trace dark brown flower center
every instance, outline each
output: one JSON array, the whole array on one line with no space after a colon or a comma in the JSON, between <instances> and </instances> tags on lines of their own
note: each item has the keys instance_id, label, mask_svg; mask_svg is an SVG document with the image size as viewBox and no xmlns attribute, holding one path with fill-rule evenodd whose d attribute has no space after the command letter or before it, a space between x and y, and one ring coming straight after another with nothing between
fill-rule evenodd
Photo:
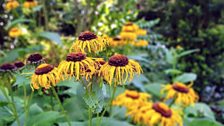
<instances>
[{"instance_id":1,"label":"dark brown flower center","mask_svg":"<svg viewBox=\"0 0 224 126\"><path fill-rule=\"evenodd\" d=\"M114 37L113 40L116 41L120 41L122 39L119 37Z\"/></svg>"},{"instance_id":2,"label":"dark brown flower center","mask_svg":"<svg viewBox=\"0 0 224 126\"><path fill-rule=\"evenodd\" d=\"M80 61L84 60L86 57L86 55L80 52L76 53L71 53L67 55L66 60L67 61L74 61L72 62Z\"/></svg>"},{"instance_id":3,"label":"dark brown flower center","mask_svg":"<svg viewBox=\"0 0 224 126\"><path fill-rule=\"evenodd\" d=\"M128 97L132 99L138 99L139 97L139 93L135 92L127 92L126 95L126 97Z\"/></svg>"},{"instance_id":4,"label":"dark brown flower center","mask_svg":"<svg viewBox=\"0 0 224 126\"><path fill-rule=\"evenodd\" d=\"M128 22L128 23L123 24L126 26L132 26L134 24L132 22Z\"/></svg>"},{"instance_id":5,"label":"dark brown flower center","mask_svg":"<svg viewBox=\"0 0 224 126\"><path fill-rule=\"evenodd\" d=\"M14 70L15 68L16 67L12 64L8 63L4 64L3 63L0 67L0 70L6 71L9 70Z\"/></svg>"},{"instance_id":6,"label":"dark brown flower center","mask_svg":"<svg viewBox=\"0 0 224 126\"><path fill-rule=\"evenodd\" d=\"M159 113L164 117L168 118L172 116L172 112L171 109L168 108L168 106L162 106L158 103L154 103L153 105L153 109L157 112Z\"/></svg>"},{"instance_id":7,"label":"dark brown flower center","mask_svg":"<svg viewBox=\"0 0 224 126\"><path fill-rule=\"evenodd\" d=\"M40 54L36 53L35 54L31 54L28 58L28 61L33 62L38 62L42 60L42 56Z\"/></svg>"},{"instance_id":8,"label":"dark brown flower center","mask_svg":"<svg viewBox=\"0 0 224 126\"><path fill-rule=\"evenodd\" d=\"M95 39L98 37L93 33L89 31L84 31L86 32L82 32L79 36L78 39L84 41Z\"/></svg>"},{"instance_id":9,"label":"dark brown flower center","mask_svg":"<svg viewBox=\"0 0 224 126\"><path fill-rule=\"evenodd\" d=\"M40 65L36 68L35 73L37 75L41 75L46 74L53 70L54 68L54 66L49 64L42 64Z\"/></svg>"},{"instance_id":10,"label":"dark brown flower center","mask_svg":"<svg viewBox=\"0 0 224 126\"><path fill-rule=\"evenodd\" d=\"M25 0L28 2L33 2L35 0Z\"/></svg>"},{"instance_id":11,"label":"dark brown flower center","mask_svg":"<svg viewBox=\"0 0 224 126\"><path fill-rule=\"evenodd\" d=\"M179 92L184 93L188 93L189 91L188 87L184 85L176 84L174 84L173 87L173 89Z\"/></svg>"},{"instance_id":12,"label":"dark brown flower center","mask_svg":"<svg viewBox=\"0 0 224 126\"><path fill-rule=\"evenodd\" d=\"M109 58L109 65L114 66L126 66L128 63L128 58L125 56L120 54L116 54L112 56Z\"/></svg>"},{"instance_id":13,"label":"dark brown flower center","mask_svg":"<svg viewBox=\"0 0 224 126\"><path fill-rule=\"evenodd\" d=\"M19 62L15 62L14 65L18 68L20 68L24 66L25 64L23 62L17 61Z\"/></svg>"}]
</instances>

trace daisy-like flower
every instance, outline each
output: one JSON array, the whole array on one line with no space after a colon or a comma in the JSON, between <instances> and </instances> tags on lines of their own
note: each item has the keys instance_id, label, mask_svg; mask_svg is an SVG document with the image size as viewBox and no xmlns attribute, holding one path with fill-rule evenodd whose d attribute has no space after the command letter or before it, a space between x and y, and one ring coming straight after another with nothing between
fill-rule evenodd
<instances>
[{"instance_id":1,"label":"daisy-like flower","mask_svg":"<svg viewBox=\"0 0 224 126\"><path fill-rule=\"evenodd\" d=\"M32 64L39 64L43 62L43 58L42 55L39 54L39 53L35 53L30 55L29 56L27 59L27 63Z\"/></svg>"},{"instance_id":2,"label":"daisy-like flower","mask_svg":"<svg viewBox=\"0 0 224 126\"><path fill-rule=\"evenodd\" d=\"M65 75L66 78L74 76L76 77L76 80L79 80L81 76L85 76L88 81L88 77L91 77L95 72L95 68L94 63L95 63L90 57L86 57L86 54L85 54L81 52L77 52L75 53L69 53L66 58L67 59L63 61L59 64L58 68L60 73L61 74Z\"/></svg>"},{"instance_id":3,"label":"daisy-like flower","mask_svg":"<svg viewBox=\"0 0 224 126\"><path fill-rule=\"evenodd\" d=\"M26 0L23 5L25 8L32 8L38 5L37 1L35 0Z\"/></svg>"},{"instance_id":4,"label":"daisy-like flower","mask_svg":"<svg viewBox=\"0 0 224 126\"><path fill-rule=\"evenodd\" d=\"M129 60L126 56L119 54L115 54L109 58L109 61L104 64L101 68L99 72L99 74L103 76L106 81L107 81L111 86L113 82L114 84L114 86L119 85L125 84L128 80L131 81L133 79L134 75L134 73L138 74L142 73L142 71L141 67L138 62L137 62L133 60Z\"/></svg>"},{"instance_id":5,"label":"daisy-like flower","mask_svg":"<svg viewBox=\"0 0 224 126\"><path fill-rule=\"evenodd\" d=\"M149 100L150 97L151 99L151 96L149 94L135 91L133 90L125 90L125 92L119 95L114 99L112 104L115 106L123 106L127 108L128 110L133 109L133 107L141 106L143 104Z\"/></svg>"},{"instance_id":6,"label":"daisy-like flower","mask_svg":"<svg viewBox=\"0 0 224 126\"><path fill-rule=\"evenodd\" d=\"M7 72L14 71L16 68L13 64L7 63L3 64L0 66L0 72Z\"/></svg>"},{"instance_id":7,"label":"daisy-like flower","mask_svg":"<svg viewBox=\"0 0 224 126\"><path fill-rule=\"evenodd\" d=\"M129 31L122 31L120 34L121 38L125 40L133 41L137 39L137 34L135 32Z\"/></svg>"},{"instance_id":8,"label":"daisy-like flower","mask_svg":"<svg viewBox=\"0 0 224 126\"><path fill-rule=\"evenodd\" d=\"M114 47L119 46L123 46L127 44L127 41L121 39L121 37L116 37L112 38L112 40L110 42L110 46Z\"/></svg>"},{"instance_id":9,"label":"daisy-like flower","mask_svg":"<svg viewBox=\"0 0 224 126\"><path fill-rule=\"evenodd\" d=\"M137 29L136 34L140 36L145 36L147 33L147 31L143 29L139 29L141 28Z\"/></svg>"},{"instance_id":10,"label":"daisy-like flower","mask_svg":"<svg viewBox=\"0 0 224 126\"><path fill-rule=\"evenodd\" d=\"M192 84L188 85L182 84L184 83L176 82L174 84L170 85L170 84L165 86L162 90L162 93L166 93L166 95L165 100L174 99L176 104L182 105L184 106L188 106L193 104L198 101L199 97L198 96L192 87Z\"/></svg>"},{"instance_id":11,"label":"daisy-like flower","mask_svg":"<svg viewBox=\"0 0 224 126\"><path fill-rule=\"evenodd\" d=\"M137 110L136 109L134 114L130 114L135 122L135 123L142 124L149 126L153 126L157 125L162 126L183 126L183 122L181 117L179 113L176 111L170 108L165 104L160 102L152 104L147 104L143 106Z\"/></svg>"},{"instance_id":12,"label":"daisy-like flower","mask_svg":"<svg viewBox=\"0 0 224 126\"><path fill-rule=\"evenodd\" d=\"M9 11L18 7L19 6L19 2L16 0L8 0L6 3L5 8L8 12Z\"/></svg>"},{"instance_id":13,"label":"daisy-like flower","mask_svg":"<svg viewBox=\"0 0 224 126\"><path fill-rule=\"evenodd\" d=\"M125 23L122 27L122 31L126 32L125 31L135 32L139 29L138 25L135 24L131 22L129 22Z\"/></svg>"},{"instance_id":14,"label":"daisy-like flower","mask_svg":"<svg viewBox=\"0 0 224 126\"><path fill-rule=\"evenodd\" d=\"M11 29L10 28L9 35L10 37L14 38L18 37L22 35L22 30L16 27L15 27Z\"/></svg>"},{"instance_id":15,"label":"daisy-like flower","mask_svg":"<svg viewBox=\"0 0 224 126\"><path fill-rule=\"evenodd\" d=\"M106 38L108 37L102 36L98 36L93 33L89 31L85 31L80 34L78 38L74 43L71 48L71 51L76 52L80 52L78 51L85 52L98 52L104 50L105 48L109 43L108 39Z\"/></svg>"},{"instance_id":16,"label":"daisy-like flower","mask_svg":"<svg viewBox=\"0 0 224 126\"><path fill-rule=\"evenodd\" d=\"M35 72L32 76L31 80L32 86L31 84L32 89L39 89L41 87L47 89L48 89L52 86L56 86L56 83L60 81L60 75L58 73L58 69L52 65L48 64L42 64L38 66L35 70Z\"/></svg>"}]
</instances>

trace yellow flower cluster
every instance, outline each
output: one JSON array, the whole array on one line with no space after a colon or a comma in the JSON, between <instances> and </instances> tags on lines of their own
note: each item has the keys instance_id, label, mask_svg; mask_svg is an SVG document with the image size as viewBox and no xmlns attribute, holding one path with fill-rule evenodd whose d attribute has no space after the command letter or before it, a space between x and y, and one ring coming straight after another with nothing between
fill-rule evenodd
<instances>
[{"instance_id":1,"label":"yellow flower cluster","mask_svg":"<svg viewBox=\"0 0 224 126\"><path fill-rule=\"evenodd\" d=\"M11 28L9 32L9 36L13 38L14 38L18 37L22 35L22 30L16 27L12 28Z\"/></svg>"},{"instance_id":2,"label":"yellow flower cluster","mask_svg":"<svg viewBox=\"0 0 224 126\"><path fill-rule=\"evenodd\" d=\"M114 38L111 38L110 45L113 47L119 46L123 46L127 44L131 44L131 45L139 47L143 47L148 45L148 42L144 40L139 40L138 42L137 37L140 36L145 36L147 33L147 31L143 29L139 28L139 26L131 22L127 22L129 23L124 24L122 28L122 31L121 31L119 36Z\"/></svg>"},{"instance_id":3,"label":"yellow flower cluster","mask_svg":"<svg viewBox=\"0 0 224 126\"><path fill-rule=\"evenodd\" d=\"M87 57L87 53L95 52L99 52L105 49L109 42L109 41L104 35L103 37L95 35L94 33L88 31L80 34L80 35L71 48L72 52L67 55L65 60L61 61L57 68L50 65L44 65L42 64L36 68L36 70L32 78L32 87L35 89L39 89L39 87L48 88L55 85L59 80L67 79L75 76L76 80L85 79L85 81L90 81L93 76L102 77L109 84L115 86L125 84L129 80L130 82L133 78L135 73L139 75L142 71L141 67L138 62L127 58L126 56L119 54L115 54L109 58L107 62L102 58ZM52 80L57 76L56 80Z\"/></svg>"},{"instance_id":4,"label":"yellow flower cluster","mask_svg":"<svg viewBox=\"0 0 224 126\"><path fill-rule=\"evenodd\" d=\"M38 5L38 2L35 0L26 0L23 4L24 8L32 8Z\"/></svg>"},{"instance_id":5,"label":"yellow flower cluster","mask_svg":"<svg viewBox=\"0 0 224 126\"><path fill-rule=\"evenodd\" d=\"M9 11L18 7L19 6L19 2L16 0L8 0L5 5L5 9L8 11Z\"/></svg>"},{"instance_id":6,"label":"yellow flower cluster","mask_svg":"<svg viewBox=\"0 0 224 126\"><path fill-rule=\"evenodd\" d=\"M132 117L134 123L141 125L152 126L158 126L156 125L163 126L174 126L178 125L179 126L183 126L182 118L179 112L169 107L164 103L160 102L152 103L154 102L150 101L149 100L151 96L148 94L130 90L126 90L125 92L117 96L113 102L113 105L118 106L122 106L127 108L127 115Z\"/></svg>"}]
</instances>

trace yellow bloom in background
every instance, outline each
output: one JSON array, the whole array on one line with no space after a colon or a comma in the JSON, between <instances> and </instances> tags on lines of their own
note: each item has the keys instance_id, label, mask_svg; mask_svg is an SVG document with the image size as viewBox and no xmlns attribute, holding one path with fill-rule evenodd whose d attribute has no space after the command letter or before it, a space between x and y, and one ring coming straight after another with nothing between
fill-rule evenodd
<instances>
[{"instance_id":1,"label":"yellow bloom in background","mask_svg":"<svg viewBox=\"0 0 224 126\"><path fill-rule=\"evenodd\" d=\"M78 38L72 46L71 49L71 51L77 52L81 51L82 52L98 52L104 50L105 48L109 43L109 39L105 36L98 36L93 33L89 31L85 31L80 34Z\"/></svg>"},{"instance_id":2,"label":"yellow bloom in background","mask_svg":"<svg viewBox=\"0 0 224 126\"><path fill-rule=\"evenodd\" d=\"M9 11L18 7L19 6L19 2L16 0L8 0L6 3L5 8L8 12Z\"/></svg>"},{"instance_id":3,"label":"yellow bloom in background","mask_svg":"<svg viewBox=\"0 0 224 126\"><path fill-rule=\"evenodd\" d=\"M128 40L133 41L137 39L137 34L135 32L127 31L123 32L123 30L120 34L121 38L125 40Z\"/></svg>"},{"instance_id":4,"label":"yellow bloom in background","mask_svg":"<svg viewBox=\"0 0 224 126\"><path fill-rule=\"evenodd\" d=\"M128 110L133 108L134 107L140 106L149 100L150 97L151 99L151 96L149 94L135 91L133 90L125 90L125 92L117 96L113 101L113 105L116 106L123 106L127 108Z\"/></svg>"},{"instance_id":5,"label":"yellow bloom in background","mask_svg":"<svg viewBox=\"0 0 224 126\"><path fill-rule=\"evenodd\" d=\"M121 39L121 37L116 37L112 38L112 40L110 42L110 46L114 47L119 46L123 46L127 44L127 41Z\"/></svg>"},{"instance_id":6,"label":"yellow bloom in background","mask_svg":"<svg viewBox=\"0 0 224 126\"><path fill-rule=\"evenodd\" d=\"M20 29L16 27L12 28L11 28L9 32L9 36L13 38L14 38L18 37L22 35L22 33L21 29Z\"/></svg>"},{"instance_id":7,"label":"yellow bloom in background","mask_svg":"<svg viewBox=\"0 0 224 126\"><path fill-rule=\"evenodd\" d=\"M69 53L64 61L60 62L58 69L60 74L65 75L66 78L74 76L76 77L76 80L79 80L81 76L85 76L87 81L89 77L95 73L95 69L94 64L95 63L91 58L87 57L86 58L86 54L79 52L75 52L77 53Z\"/></svg>"},{"instance_id":8,"label":"yellow bloom in background","mask_svg":"<svg viewBox=\"0 0 224 126\"><path fill-rule=\"evenodd\" d=\"M181 117L179 113L176 111L170 108L164 103L159 102L151 105L152 104L147 104L144 106L143 106L137 110L136 110L134 114L130 114L133 119L134 122L138 124L143 124L147 126L179 126L183 126L183 122Z\"/></svg>"},{"instance_id":9,"label":"yellow bloom in background","mask_svg":"<svg viewBox=\"0 0 224 126\"><path fill-rule=\"evenodd\" d=\"M147 34L147 30L141 29L140 28L136 31L137 33L137 35L142 36L148 35Z\"/></svg>"},{"instance_id":10,"label":"yellow bloom in background","mask_svg":"<svg viewBox=\"0 0 224 126\"><path fill-rule=\"evenodd\" d=\"M122 26L122 32L127 32L127 31L135 33L133 32L135 32L139 29L138 25L135 24L131 22L128 22Z\"/></svg>"},{"instance_id":11,"label":"yellow bloom in background","mask_svg":"<svg viewBox=\"0 0 224 126\"><path fill-rule=\"evenodd\" d=\"M104 78L110 85L114 84L114 86L119 85L125 84L129 79L130 82L133 78L135 73L138 74L142 73L142 69L138 62L137 62L133 60L129 60L126 56L119 54L115 54L109 58L109 61L104 64L101 68L99 72L100 75L104 77Z\"/></svg>"},{"instance_id":12,"label":"yellow bloom in background","mask_svg":"<svg viewBox=\"0 0 224 126\"><path fill-rule=\"evenodd\" d=\"M58 71L58 69L52 65L48 64L43 64L39 65L35 70L35 72L32 76L31 81L32 86L31 84L32 90L33 88L35 89L39 89L41 87L47 89L48 89L52 86L56 86L56 83L60 81L60 77Z\"/></svg>"},{"instance_id":13,"label":"yellow bloom in background","mask_svg":"<svg viewBox=\"0 0 224 126\"><path fill-rule=\"evenodd\" d=\"M171 85L167 85L162 89L162 93L166 93L166 95L165 100L174 99L176 104L182 105L184 106L188 106L193 104L198 101L199 98L198 95L197 95L192 87L192 84L188 85L186 85L184 84L179 82L175 82L175 83Z\"/></svg>"},{"instance_id":14,"label":"yellow bloom in background","mask_svg":"<svg viewBox=\"0 0 224 126\"><path fill-rule=\"evenodd\" d=\"M131 43L133 46L140 47L148 46L148 42L145 40L140 40L136 42L133 42Z\"/></svg>"},{"instance_id":15,"label":"yellow bloom in background","mask_svg":"<svg viewBox=\"0 0 224 126\"><path fill-rule=\"evenodd\" d=\"M26 8L32 8L38 5L38 2L35 0L26 0L23 5L25 9Z\"/></svg>"}]
</instances>

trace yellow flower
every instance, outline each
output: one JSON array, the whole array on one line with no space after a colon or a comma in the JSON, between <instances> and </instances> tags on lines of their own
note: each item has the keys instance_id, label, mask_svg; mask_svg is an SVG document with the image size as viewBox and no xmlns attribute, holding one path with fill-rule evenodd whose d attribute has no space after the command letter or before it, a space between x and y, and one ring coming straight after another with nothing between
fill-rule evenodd
<instances>
[{"instance_id":1,"label":"yellow flower","mask_svg":"<svg viewBox=\"0 0 224 126\"><path fill-rule=\"evenodd\" d=\"M184 106L188 106L193 104L198 101L199 97L198 96L193 89L192 87L191 89L192 84L188 85L188 86L182 83L178 82L175 83L171 85L167 85L162 89L162 93L166 93L166 95L165 100L174 99L176 104L182 105Z\"/></svg>"},{"instance_id":2,"label":"yellow flower","mask_svg":"<svg viewBox=\"0 0 224 126\"><path fill-rule=\"evenodd\" d=\"M176 48L178 50L182 50L184 48L180 45L177 45Z\"/></svg>"},{"instance_id":3,"label":"yellow flower","mask_svg":"<svg viewBox=\"0 0 224 126\"><path fill-rule=\"evenodd\" d=\"M77 52L81 51L82 52L98 52L104 50L105 48L109 43L109 39L105 36L98 36L93 33L89 31L85 31L80 34L78 38L72 46L71 49L71 51Z\"/></svg>"},{"instance_id":4,"label":"yellow flower","mask_svg":"<svg viewBox=\"0 0 224 126\"><path fill-rule=\"evenodd\" d=\"M133 113L129 114L133 117L133 120L134 122L139 124L143 124L147 126L157 126L155 125L164 126L183 126L182 118L181 118L180 114L176 111L168 107L166 104L160 102L158 103L150 104L150 103L143 106L139 108L132 114Z\"/></svg>"},{"instance_id":5,"label":"yellow flower","mask_svg":"<svg viewBox=\"0 0 224 126\"><path fill-rule=\"evenodd\" d=\"M127 81L127 80L131 81L133 79L134 73L135 73L139 74L143 72L142 71L141 67L138 62L137 62L133 60L129 60L126 56L119 54L115 54L109 58L109 61L104 64L101 68L99 72L100 75L104 77L104 78L110 85L114 84L114 86L119 85L125 84Z\"/></svg>"},{"instance_id":6,"label":"yellow flower","mask_svg":"<svg viewBox=\"0 0 224 126\"><path fill-rule=\"evenodd\" d=\"M122 30L122 32L128 32L126 31L132 32L136 32L139 28L137 25L131 22L127 22L127 23L123 25Z\"/></svg>"},{"instance_id":7,"label":"yellow flower","mask_svg":"<svg viewBox=\"0 0 224 126\"><path fill-rule=\"evenodd\" d=\"M21 34L22 36L22 32L19 28L15 27L11 29L10 28L9 35L10 37L15 38L20 36Z\"/></svg>"},{"instance_id":8,"label":"yellow flower","mask_svg":"<svg viewBox=\"0 0 224 126\"><path fill-rule=\"evenodd\" d=\"M114 47L119 46L123 46L127 44L127 41L123 40L119 37L115 37L111 39L113 40L110 41L110 46Z\"/></svg>"},{"instance_id":9,"label":"yellow flower","mask_svg":"<svg viewBox=\"0 0 224 126\"><path fill-rule=\"evenodd\" d=\"M10 0L7 2L6 3L5 9L8 11L9 11L18 7L19 6L19 2L16 0Z\"/></svg>"},{"instance_id":10,"label":"yellow flower","mask_svg":"<svg viewBox=\"0 0 224 126\"><path fill-rule=\"evenodd\" d=\"M137 33L137 35L141 36L145 36L147 33L147 31L143 29L140 29L140 28L136 31Z\"/></svg>"},{"instance_id":11,"label":"yellow flower","mask_svg":"<svg viewBox=\"0 0 224 126\"><path fill-rule=\"evenodd\" d=\"M125 92L117 96L113 101L113 105L116 106L123 106L127 108L128 110L134 108L132 107L141 106L143 104L145 103L143 102L147 102L151 96L149 94L145 93L138 92L133 90L125 90Z\"/></svg>"},{"instance_id":12,"label":"yellow flower","mask_svg":"<svg viewBox=\"0 0 224 126\"><path fill-rule=\"evenodd\" d=\"M60 77L58 71L58 69L52 65L48 64L42 64L38 66L35 70L35 72L32 76L31 81L32 85L31 87L35 89L40 89L38 88L42 87L46 89L48 89L52 86L56 86L56 83L60 81Z\"/></svg>"},{"instance_id":13,"label":"yellow flower","mask_svg":"<svg viewBox=\"0 0 224 126\"><path fill-rule=\"evenodd\" d=\"M65 75L66 78L74 76L76 77L76 80L79 80L81 76L85 76L87 81L89 77L90 79L92 74L93 75L95 73L95 69L94 64L95 63L91 58L87 57L86 58L86 54L79 52L75 52L77 53L71 53L67 55L66 60L62 61L59 65L58 67L59 71L59 73Z\"/></svg>"},{"instance_id":14,"label":"yellow flower","mask_svg":"<svg viewBox=\"0 0 224 126\"><path fill-rule=\"evenodd\" d=\"M123 32L123 30L120 34L121 38L125 40L129 40L133 41L137 39L137 34L135 32L127 31Z\"/></svg>"},{"instance_id":15,"label":"yellow flower","mask_svg":"<svg viewBox=\"0 0 224 126\"><path fill-rule=\"evenodd\" d=\"M38 2L35 0L26 0L23 5L25 9L26 8L32 8L38 5Z\"/></svg>"},{"instance_id":16,"label":"yellow flower","mask_svg":"<svg viewBox=\"0 0 224 126\"><path fill-rule=\"evenodd\" d=\"M141 47L148 46L148 42L145 40L140 40L136 42L131 43L133 44L132 45L136 46L137 47Z\"/></svg>"}]
</instances>

